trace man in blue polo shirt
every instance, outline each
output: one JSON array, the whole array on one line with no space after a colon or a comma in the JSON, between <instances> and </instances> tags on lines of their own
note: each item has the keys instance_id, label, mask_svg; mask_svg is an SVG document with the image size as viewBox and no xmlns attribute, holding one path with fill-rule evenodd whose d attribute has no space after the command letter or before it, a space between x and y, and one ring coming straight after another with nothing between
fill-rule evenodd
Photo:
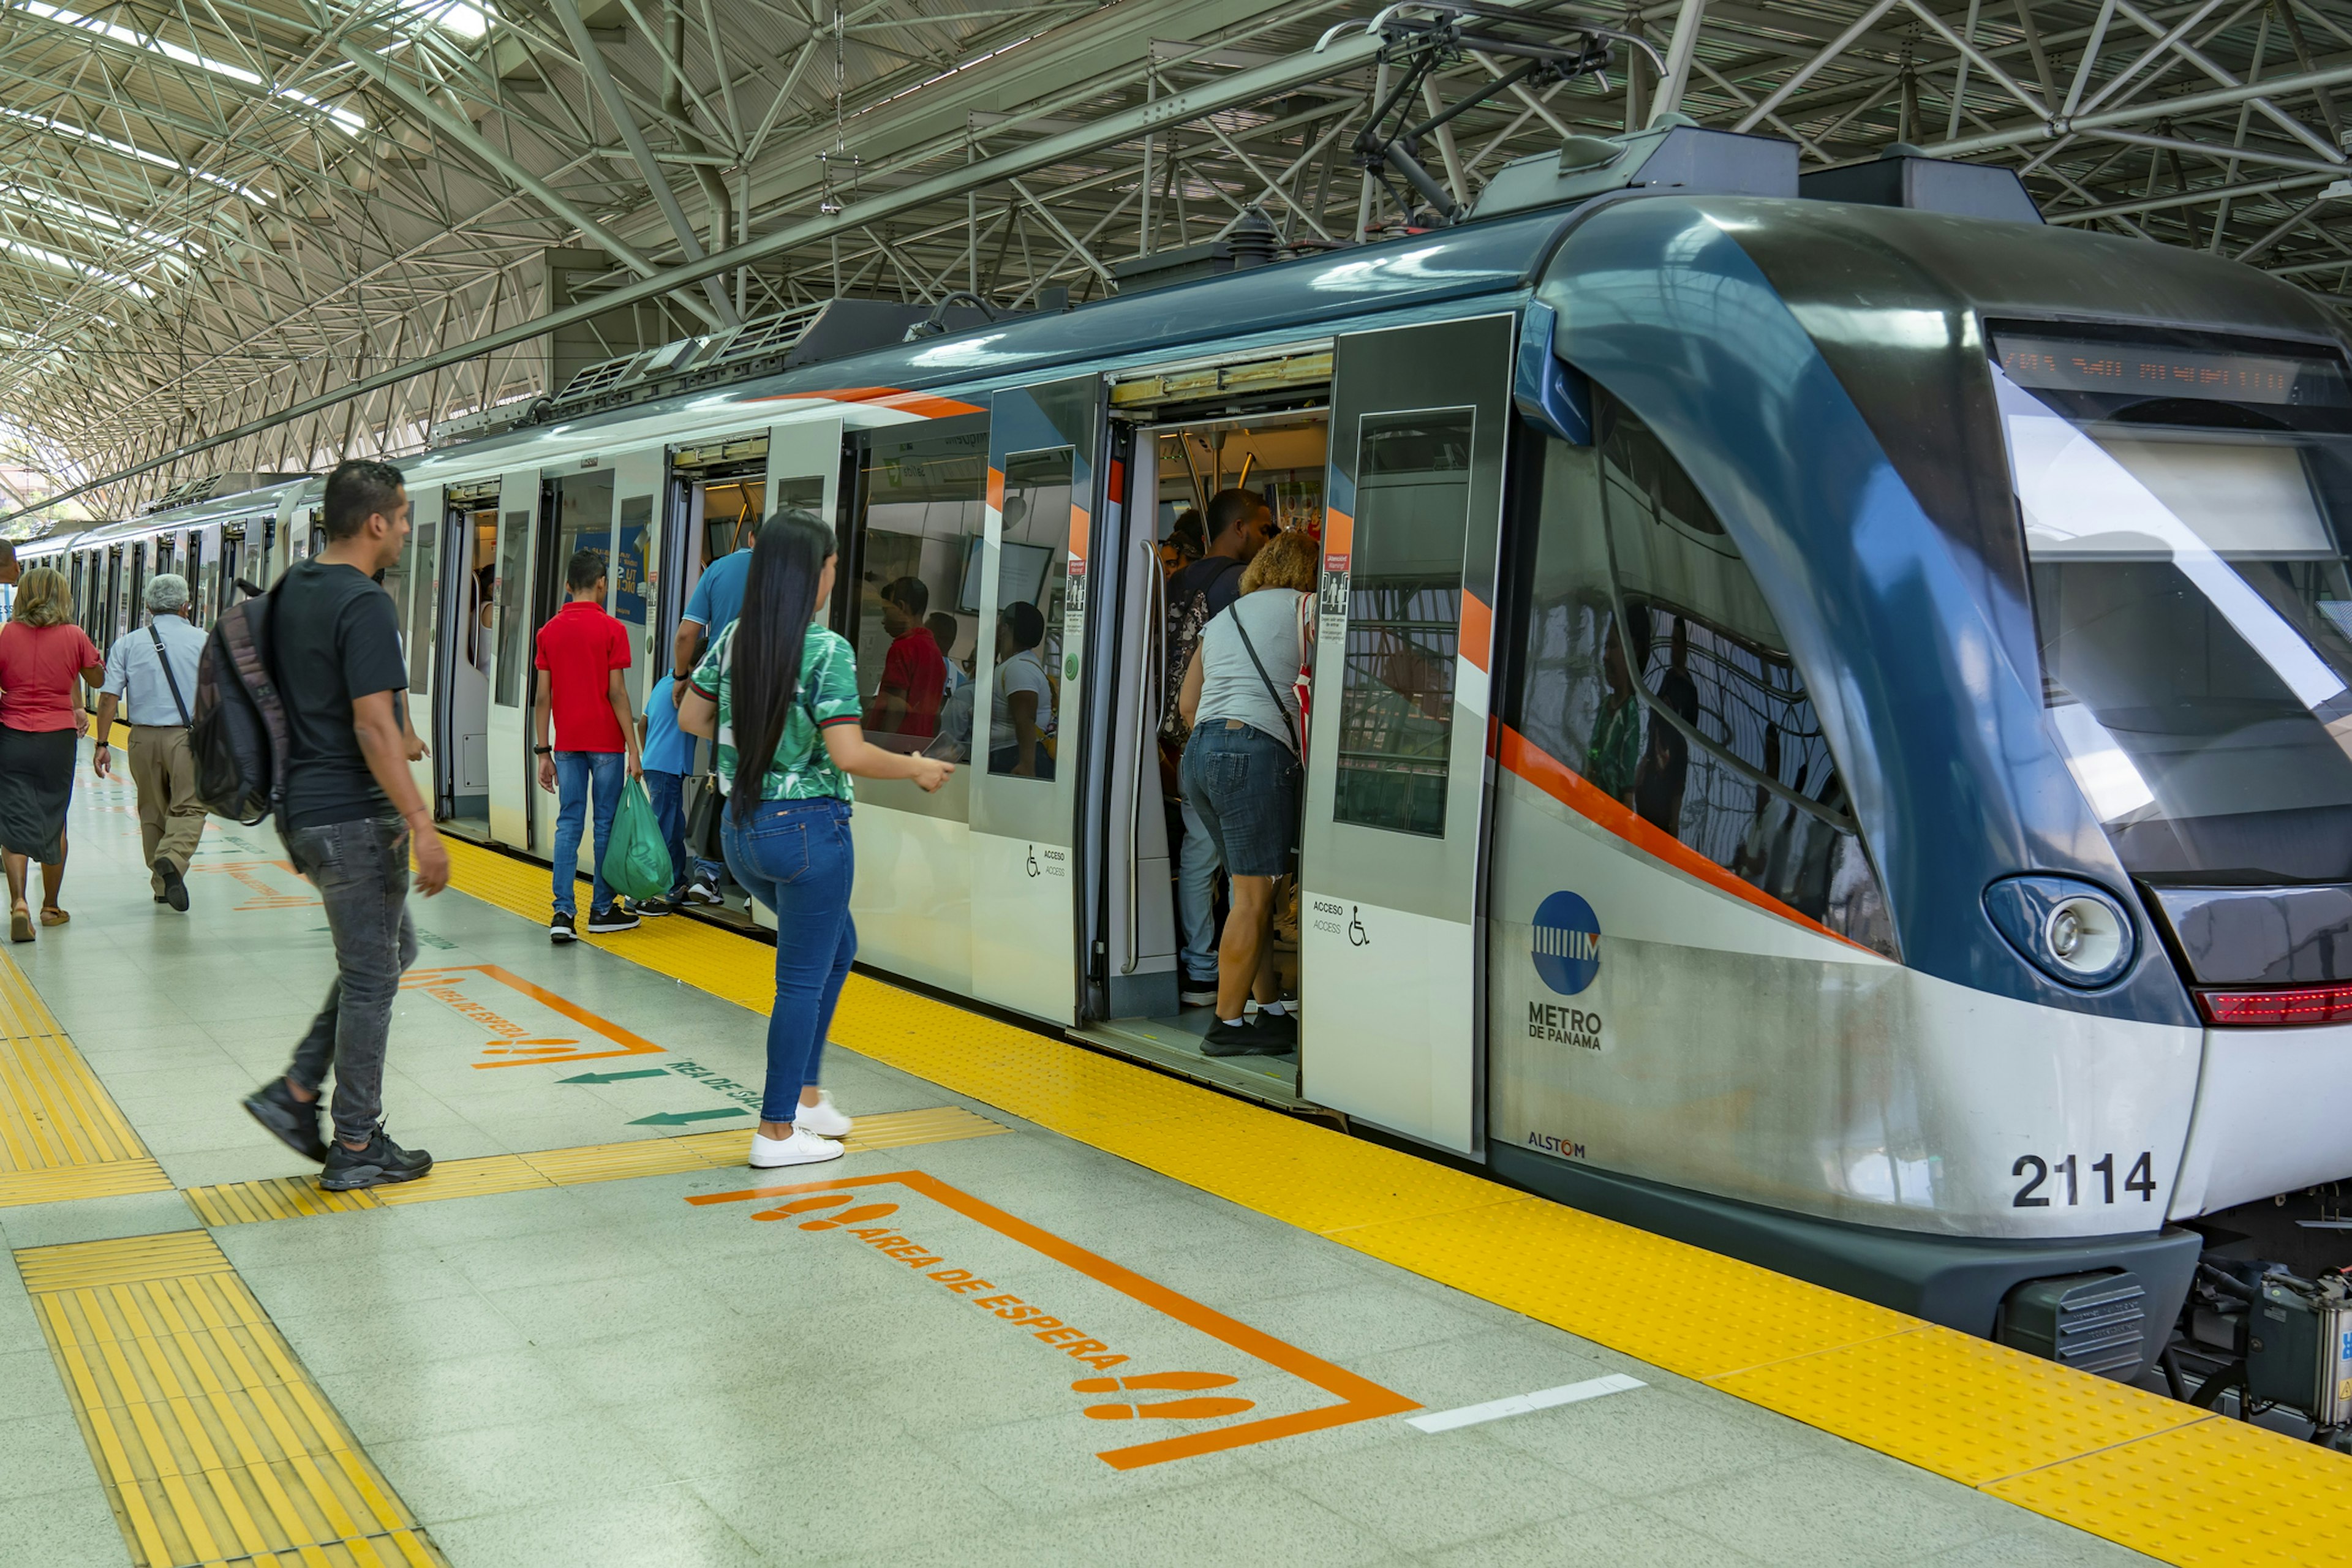
<instances>
[{"instance_id":1,"label":"man in blue polo shirt","mask_svg":"<svg viewBox=\"0 0 2352 1568\"><path fill-rule=\"evenodd\" d=\"M701 657L703 648L739 616L745 594L757 524L748 520L738 531L739 548L705 568L691 593L674 638L672 690L684 691ZM698 858L681 900L709 905L720 904L719 884L725 870L721 864Z\"/></svg>"}]
</instances>

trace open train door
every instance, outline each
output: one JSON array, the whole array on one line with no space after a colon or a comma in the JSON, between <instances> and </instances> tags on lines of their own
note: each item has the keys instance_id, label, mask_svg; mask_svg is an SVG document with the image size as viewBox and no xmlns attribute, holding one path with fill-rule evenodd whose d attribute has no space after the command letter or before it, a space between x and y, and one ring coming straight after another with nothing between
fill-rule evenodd
<instances>
[{"instance_id":1,"label":"open train door","mask_svg":"<svg viewBox=\"0 0 2352 1568\"><path fill-rule=\"evenodd\" d=\"M1479 922L1487 809L1488 674L1508 431L1513 319L1498 316L1340 336L1336 342L1325 542L1301 867L1302 1093L1310 1100L1398 1133L1475 1157L1483 1149L1483 943Z\"/></svg>"},{"instance_id":2,"label":"open train door","mask_svg":"<svg viewBox=\"0 0 2352 1568\"><path fill-rule=\"evenodd\" d=\"M1081 676L1091 530L1098 506L1099 448L1105 428L1106 382L1091 374L996 392L992 399L983 535L963 563L960 607L978 616L970 768L973 993L981 999L1065 1026L1076 1022L1079 977L1076 807L1083 755Z\"/></svg>"},{"instance_id":3,"label":"open train door","mask_svg":"<svg viewBox=\"0 0 2352 1568\"><path fill-rule=\"evenodd\" d=\"M492 840L526 851L541 847L530 836L534 818L530 791L538 789L530 711L532 695L530 594L533 549L542 501L541 472L534 468L501 475L494 574L490 585L490 694L488 705L488 822Z\"/></svg>"},{"instance_id":4,"label":"open train door","mask_svg":"<svg viewBox=\"0 0 2352 1568\"><path fill-rule=\"evenodd\" d=\"M410 491L411 532L399 566L387 579L388 585L399 584L394 597L401 620L400 633L409 677L403 697L414 731L427 742L428 754L412 764L412 773L420 796L437 816L436 758L432 752L436 730L433 691L441 547L446 506L444 488L436 484Z\"/></svg>"}]
</instances>

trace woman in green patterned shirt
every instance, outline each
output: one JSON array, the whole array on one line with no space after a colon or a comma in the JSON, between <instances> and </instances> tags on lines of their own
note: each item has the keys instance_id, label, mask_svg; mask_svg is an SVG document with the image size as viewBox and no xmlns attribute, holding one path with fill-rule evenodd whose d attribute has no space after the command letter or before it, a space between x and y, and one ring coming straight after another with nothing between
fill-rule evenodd
<instances>
[{"instance_id":1,"label":"woman in green patterned shirt","mask_svg":"<svg viewBox=\"0 0 2352 1568\"><path fill-rule=\"evenodd\" d=\"M883 750L864 741L854 653L846 640L815 622L817 610L832 596L836 563L834 531L822 519L801 510L784 510L769 519L752 552L741 614L711 643L679 704L680 728L716 740L716 769L729 798L721 832L726 862L737 880L777 916L776 993L768 1034L768 1069L761 1122L751 1144L751 1164L770 1169L837 1159L851 1122L818 1087L822 1047L856 945L849 902L856 869L848 821L854 794L849 776L909 779L935 792L954 770L946 761Z\"/></svg>"}]
</instances>

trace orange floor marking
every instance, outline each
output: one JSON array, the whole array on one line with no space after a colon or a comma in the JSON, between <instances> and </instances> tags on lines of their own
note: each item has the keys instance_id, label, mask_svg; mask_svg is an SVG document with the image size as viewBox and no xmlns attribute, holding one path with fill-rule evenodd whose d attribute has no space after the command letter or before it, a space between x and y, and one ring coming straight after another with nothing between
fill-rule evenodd
<instances>
[{"instance_id":1,"label":"orange floor marking","mask_svg":"<svg viewBox=\"0 0 2352 1568\"><path fill-rule=\"evenodd\" d=\"M563 997L492 963L410 970L402 981L402 990L423 990L468 1019L484 1024L503 1037L489 1048L504 1054L507 1059L475 1062L475 1068L485 1068L535 1063L562 1063L667 1052L662 1047L583 1008ZM454 986L474 973L499 982L617 1046L616 1050L578 1051L575 1041L539 1038L479 1005L453 994Z\"/></svg>"},{"instance_id":2,"label":"orange floor marking","mask_svg":"<svg viewBox=\"0 0 2352 1568\"><path fill-rule=\"evenodd\" d=\"M919 1171L894 1173L689 1196L688 1204L705 1205L821 1192L838 1192L896 1184L919 1194L1063 1266L1173 1320L1338 1397L1341 1404L1102 1452L1097 1456L1119 1469L1130 1469L1336 1427L1420 1408L1418 1403L1258 1331ZM1201 1411L1199 1419L1229 1412Z\"/></svg>"}]
</instances>

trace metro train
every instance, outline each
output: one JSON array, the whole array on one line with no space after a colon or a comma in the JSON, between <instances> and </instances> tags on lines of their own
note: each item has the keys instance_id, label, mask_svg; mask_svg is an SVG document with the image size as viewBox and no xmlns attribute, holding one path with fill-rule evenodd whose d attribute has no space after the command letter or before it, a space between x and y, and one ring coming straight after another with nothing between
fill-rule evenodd
<instances>
[{"instance_id":1,"label":"metro train","mask_svg":"<svg viewBox=\"0 0 2352 1568\"><path fill-rule=\"evenodd\" d=\"M780 504L835 518L844 563L830 611L872 691L891 638L883 588L915 577L979 694L991 692L1014 605L1043 621L1053 769L995 773L983 747L940 794L861 782L854 821L862 963L1282 1106L1329 1111L1561 1200L2012 1343L2029 1296L2061 1331L2084 1276L2117 1318L2079 1363L2132 1377L2158 1349L2200 1261L2200 1216L2352 1177L2352 397L2342 321L2291 284L2203 254L2044 224L2013 174L1906 156L1800 177L1793 145L1677 124L1508 165L1464 223L1000 321L848 300L593 367L511 426L405 462L416 531L395 574L430 798L458 831L544 858L553 800L530 785L530 642L574 549L608 550L612 609L641 641L631 689L660 672L698 573ZM1297 948L1302 1043L1295 1059L1202 1057L1206 1012L1180 1007L1167 805L1155 742L1168 688L1159 541L1177 508L1239 480L1321 542ZM314 547L317 480L259 489L56 542L97 636L123 624L142 572L198 563L203 614Z\"/></svg>"}]
</instances>

